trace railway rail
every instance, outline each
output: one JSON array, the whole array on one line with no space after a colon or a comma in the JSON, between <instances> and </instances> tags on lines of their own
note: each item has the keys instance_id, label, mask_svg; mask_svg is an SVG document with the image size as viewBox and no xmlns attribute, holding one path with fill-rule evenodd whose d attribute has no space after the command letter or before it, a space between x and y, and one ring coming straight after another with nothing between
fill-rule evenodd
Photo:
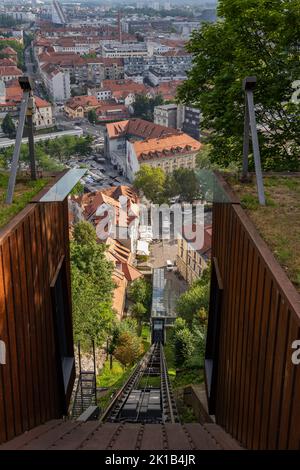
<instances>
[{"instance_id":1,"label":"railway rail","mask_svg":"<svg viewBox=\"0 0 300 470\"><path fill-rule=\"evenodd\" d=\"M179 423L179 417L169 378L163 346L159 341L153 344L143 357L125 383L113 398L101 417L101 422L113 422L120 423L124 422L143 423Z\"/></svg>"}]
</instances>

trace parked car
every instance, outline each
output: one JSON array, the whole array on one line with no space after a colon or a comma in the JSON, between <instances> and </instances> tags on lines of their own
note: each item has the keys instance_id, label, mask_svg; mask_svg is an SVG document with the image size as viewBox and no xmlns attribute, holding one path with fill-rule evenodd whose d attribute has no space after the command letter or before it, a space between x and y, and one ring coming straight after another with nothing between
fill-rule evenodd
<instances>
[{"instance_id":1,"label":"parked car","mask_svg":"<svg viewBox=\"0 0 300 470\"><path fill-rule=\"evenodd\" d=\"M167 268L167 271L173 271L174 267L175 267L174 263L170 260L167 260L166 264Z\"/></svg>"}]
</instances>

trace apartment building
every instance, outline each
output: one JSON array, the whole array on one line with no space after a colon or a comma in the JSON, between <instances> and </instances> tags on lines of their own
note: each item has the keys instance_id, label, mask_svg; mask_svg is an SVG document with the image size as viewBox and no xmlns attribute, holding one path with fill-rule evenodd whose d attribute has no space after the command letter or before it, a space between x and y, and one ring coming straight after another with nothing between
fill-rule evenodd
<instances>
[{"instance_id":1,"label":"apartment building","mask_svg":"<svg viewBox=\"0 0 300 470\"><path fill-rule=\"evenodd\" d=\"M129 44L120 43L118 44L102 44L102 53L103 57L114 58L122 58L143 57L148 57L148 51L147 44L143 43L138 43L134 44L128 43Z\"/></svg>"},{"instance_id":2,"label":"apartment building","mask_svg":"<svg viewBox=\"0 0 300 470\"><path fill-rule=\"evenodd\" d=\"M187 234L183 229L183 236L177 239L177 257L176 262L178 271L187 282L190 285L202 275L202 273L206 268L210 260L211 254L212 225L204 225L204 231L203 242L196 244L196 241L186 238ZM192 233L196 233L196 228L195 225L192 229Z\"/></svg>"},{"instance_id":3,"label":"apartment building","mask_svg":"<svg viewBox=\"0 0 300 470\"><path fill-rule=\"evenodd\" d=\"M23 73L19 68L13 65L11 66L0 66L0 80L2 80L5 82L10 82L10 81L18 79Z\"/></svg>"},{"instance_id":4,"label":"apartment building","mask_svg":"<svg viewBox=\"0 0 300 470\"><path fill-rule=\"evenodd\" d=\"M179 168L187 168L191 169L195 168L196 160L196 156L201 147L200 142L185 134L181 133L178 135L167 136L135 142L127 141L126 150L126 174L130 181L133 181L135 174L143 163L153 167L158 167L164 170L165 173L170 173Z\"/></svg>"},{"instance_id":5,"label":"apartment building","mask_svg":"<svg viewBox=\"0 0 300 470\"><path fill-rule=\"evenodd\" d=\"M8 113L13 117L17 118L20 111L21 102L23 97L23 92L20 86L18 81L13 81L8 83L8 86L5 87L3 81L0 81L0 116L3 117ZM33 117L33 122L36 129L41 129L45 128L52 127L54 123L54 121L51 104L37 96L34 96L35 104L35 111Z\"/></svg>"},{"instance_id":6,"label":"apartment building","mask_svg":"<svg viewBox=\"0 0 300 470\"><path fill-rule=\"evenodd\" d=\"M96 97L100 100L114 99L117 103L121 103L128 107L134 103L136 94L143 94L147 95L149 92L148 88L144 85L130 80L118 79L120 80L102 80L101 87L97 88L89 88L88 93Z\"/></svg>"},{"instance_id":7,"label":"apartment building","mask_svg":"<svg viewBox=\"0 0 300 470\"><path fill-rule=\"evenodd\" d=\"M46 64L41 67L41 73L44 84L51 99L56 102L63 102L70 98L70 76L68 72L65 72L56 66L52 64Z\"/></svg>"},{"instance_id":8,"label":"apartment building","mask_svg":"<svg viewBox=\"0 0 300 470\"><path fill-rule=\"evenodd\" d=\"M122 59L98 58L89 58L83 57L73 52L51 52L47 51L38 56L38 62L40 69L43 64L52 64L57 66L65 72L70 74L70 79L74 82L80 84L88 84L99 85L103 79L118 79L123 78L124 74Z\"/></svg>"},{"instance_id":9,"label":"apartment building","mask_svg":"<svg viewBox=\"0 0 300 470\"><path fill-rule=\"evenodd\" d=\"M175 104L170 104L166 105L156 106L154 109L154 123L168 127L176 128L178 127L177 118L177 109L179 107Z\"/></svg>"},{"instance_id":10,"label":"apartment building","mask_svg":"<svg viewBox=\"0 0 300 470\"><path fill-rule=\"evenodd\" d=\"M35 97L35 108L36 106L35 112L33 118L33 122L36 129L42 129L51 127L54 125L54 121L51 104L45 100L44 100L39 97Z\"/></svg>"},{"instance_id":11,"label":"apartment building","mask_svg":"<svg viewBox=\"0 0 300 470\"><path fill-rule=\"evenodd\" d=\"M200 131L201 111L197 108L196 108L189 106L184 106L183 109L182 125L181 127L183 131L194 138L198 140L200 139Z\"/></svg>"},{"instance_id":12,"label":"apartment building","mask_svg":"<svg viewBox=\"0 0 300 470\"><path fill-rule=\"evenodd\" d=\"M109 238L113 238L123 244L129 250L135 254L139 235L139 208L138 204L139 200L137 193L130 186L121 186L115 186L77 196L72 197L72 201L76 204L78 208L77 213L81 214L80 217L92 223L96 228L99 239L104 242ZM108 221L108 213L111 217Z\"/></svg>"},{"instance_id":13,"label":"apartment building","mask_svg":"<svg viewBox=\"0 0 300 470\"><path fill-rule=\"evenodd\" d=\"M200 125L201 113L199 109L191 106L172 104L168 104L155 107L154 112L154 122L157 124L163 125L180 129L185 133L197 140L201 139L200 138Z\"/></svg>"},{"instance_id":14,"label":"apartment building","mask_svg":"<svg viewBox=\"0 0 300 470\"><path fill-rule=\"evenodd\" d=\"M64 111L68 118L74 119L83 118L85 114L87 114L90 110L95 109L99 106L99 102L96 97L84 95L85 96L79 96L73 97L66 101L64 107Z\"/></svg>"},{"instance_id":15,"label":"apartment building","mask_svg":"<svg viewBox=\"0 0 300 470\"><path fill-rule=\"evenodd\" d=\"M127 175L127 159L126 155L127 147L127 141L132 140L132 141L137 140L142 141L148 139L177 134L181 133L178 130L158 125L148 121L134 118L128 120L111 123L106 125L105 138L105 145L104 145L106 157L111 160L112 164L116 166L120 172Z\"/></svg>"},{"instance_id":16,"label":"apartment building","mask_svg":"<svg viewBox=\"0 0 300 470\"><path fill-rule=\"evenodd\" d=\"M154 67L150 67L148 73L148 78L150 82L154 87L162 83L167 83L171 81L182 81L187 78L187 74L185 70L180 66L175 67L173 66L168 68Z\"/></svg>"}]
</instances>

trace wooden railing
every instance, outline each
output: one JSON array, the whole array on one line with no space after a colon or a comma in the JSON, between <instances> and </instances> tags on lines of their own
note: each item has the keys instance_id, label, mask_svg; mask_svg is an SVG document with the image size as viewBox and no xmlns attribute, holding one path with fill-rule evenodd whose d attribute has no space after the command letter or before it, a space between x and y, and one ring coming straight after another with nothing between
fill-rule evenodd
<instances>
[{"instance_id":1,"label":"wooden railing","mask_svg":"<svg viewBox=\"0 0 300 470\"><path fill-rule=\"evenodd\" d=\"M208 351L207 363L209 367L214 366L217 376L213 389L209 391L215 399L213 406L217 423L249 449L300 449L300 365L292 364L292 342L300 338L300 296L246 214L235 197L227 190L228 201L223 203L215 202L213 208L213 227L212 256L217 268L221 289L217 286L216 275L212 284ZM226 189L226 183L219 177L220 184ZM213 328L212 322L217 320L217 329ZM217 339L217 349L212 338ZM215 298L221 298L221 302L216 302ZM213 352L217 350L217 356L213 357ZM217 312L212 310L218 305Z\"/></svg>"},{"instance_id":2,"label":"wooden railing","mask_svg":"<svg viewBox=\"0 0 300 470\"><path fill-rule=\"evenodd\" d=\"M51 284L57 273L58 267L64 264L66 284L64 293L69 310L66 314L69 321L67 326L69 355L73 354L69 268L68 213L68 204L66 199L63 203L49 203L45 204L31 203L12 220L0 233L0 339L5 345L5 364L0 364L0 443L5 441L52 418L61 416L65 411L67 396L71 391L64 391L59 364L57 336L51 294Z\"/></svg>"}]
</instances>

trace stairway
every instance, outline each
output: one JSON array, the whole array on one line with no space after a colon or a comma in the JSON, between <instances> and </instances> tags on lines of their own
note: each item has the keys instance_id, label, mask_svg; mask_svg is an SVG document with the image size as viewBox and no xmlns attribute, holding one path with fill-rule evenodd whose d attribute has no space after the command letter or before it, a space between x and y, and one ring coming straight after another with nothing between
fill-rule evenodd
<instances>
[{"instance_id":1,"label":"stairway","mask_svg":"<svg viewBox=\"0 0 300 470\"><path fill-rule=\"evenodd\" d=\"M72 410L72 418L77 419L87 408L91 406L95 406L97 401L96 392L96 377L94 371L81 371L78 380Z\"/></svg>"},{"instance_id":2,"label":"stairway","mask_svg":"<svg viewBox=\"0 0 300 470\"><path fill-rule=\"evenodd\" d=\"M72 415L72 419L76 419L83 413L91 406L96 406L97 404L96 372L96 368L95 345L93 340L92 342L93 370L87 370L89 371L82 370L82 363L80 343L79 341L78 346L78 361L79 373L77 379L77 384L74 396L71 417Z\"/></svg>"}]
</instances>

